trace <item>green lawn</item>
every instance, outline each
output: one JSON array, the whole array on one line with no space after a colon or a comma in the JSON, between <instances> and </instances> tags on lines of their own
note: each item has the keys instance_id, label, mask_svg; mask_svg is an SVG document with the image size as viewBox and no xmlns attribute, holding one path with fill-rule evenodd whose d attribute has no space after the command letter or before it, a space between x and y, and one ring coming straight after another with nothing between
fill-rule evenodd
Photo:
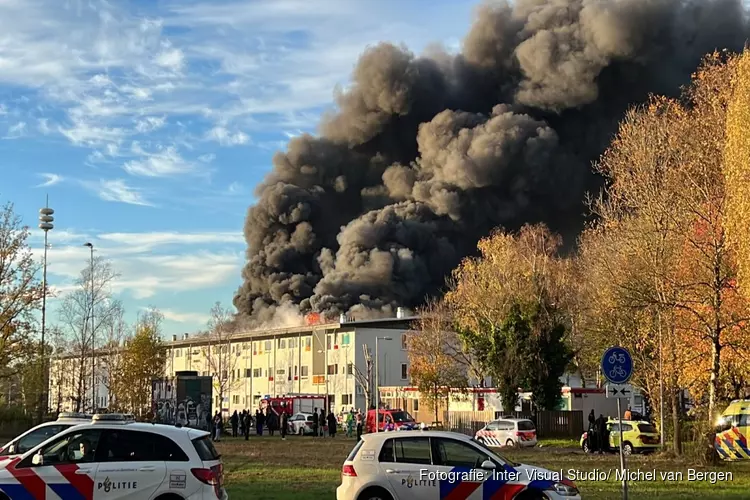
<instances>
[{"instance_id":1,"label":"green lawn","mask_svg":"<svg viewBox=\"0 0 750 500\"><path fill-rule=\"evenodd\" d=\"M278 437L251 437L249 442L239 439L226 438L216 445L223 455L226 474L226 486L231 498L253 498L257 500L329 500L335 498L335 490L340 480L340 470L346 456L354 444L354 440L338 437L334 439L291 436L284 442ZM658 480L629 483L630 498L636 500L658 499L662 500L691 499L702 497L713 499L746 499L750 497L750 462L725 464L715 469L691 468L702 471L732 471L733 481L722 481L715 484L705 481L688 482L687 471L692 467L688 463L651 456L634 456L629 459L628 468L634 470L665 472L680 471L685 475L682 481L672 482ZM581 471L613 471L610 481L577 481L584 499L620 500L620 484L614 480L614 471L619 465L619 456L586 455L576 449L559 447L570 445L570 441L549 441L542 448L520 451L511 450L500 452L515 461L544 467L555 471L573 469Z\"/></svg>"}]
</instances>

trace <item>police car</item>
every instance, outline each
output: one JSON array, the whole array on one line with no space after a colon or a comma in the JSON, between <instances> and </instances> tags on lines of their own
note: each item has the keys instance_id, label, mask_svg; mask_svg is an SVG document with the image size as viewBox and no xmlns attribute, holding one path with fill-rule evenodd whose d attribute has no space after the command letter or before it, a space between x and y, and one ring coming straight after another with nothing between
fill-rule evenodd
<instances>
[{"instance_id":1,"label":"police car","mask_svg":"<svg viewBox=\"0 0 750 500\"><path fill-rule=\"evenodd\" d=\"M0 459L0 500L62 500L73 499L92 500L113 499L174 500L226 500L228 496L223 487L223 465L207 431L181 427L135 422L132 416L117 414L96 415L88 423L75 426L61 432L20 456Z\"/></svg>"},{"instance_id":2,"label":"police car","mask_svg":"<svg viewBox=\"0 0 750 500\"><path fill-rule=\"evenodd\" d=\"M438 500L453 499L480 500L484 499L503 500L580 500L580 495L575 484L556 472L528 465L514 463L501 457L485 446L464 435L450 432L425 431L416 433L366 433L347 457L342 470L342 482L337 491L337 500Z\"/></svg>"},{"instance_id":3,"label":"police car","mask_svg":"<svg viewBox=\"0 0 750 500\"><path fill-rule=\"evenodd\" d=\"M27 431L4 445L0 450L0 459L3 459L23 454L55 435L69 428L82 423L90 423L93 415L84 413L71 413L65 412L59 414L57 420L43 423Z\"/></svg>"}]
</instances>

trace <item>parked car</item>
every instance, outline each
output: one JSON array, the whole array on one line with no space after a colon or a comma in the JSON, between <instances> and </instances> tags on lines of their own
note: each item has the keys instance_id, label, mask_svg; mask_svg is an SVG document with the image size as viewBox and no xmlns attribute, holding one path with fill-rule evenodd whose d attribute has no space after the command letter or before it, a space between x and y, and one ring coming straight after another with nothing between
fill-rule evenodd
<instances>
[{"instance_id":1,"label":"parked car","mask_svg":"<svg viewBox=\"0 0 750 500\"><path fill-rule=\"evenodd\" d=\"M537 445L537 438L536 429L534 424L530 419L508 417L494 420L488 423L476 433L475 439L487 446L496 447L506 446L511 447L532 447Z\"/></svg>"},{"instance_id":2,"label":"parked car","mask_svg":"<svg viewBox=\"0 0 750 500\"><path fill-rule=\"evenodd\" d=\"M415 433L399 433L393 432L364 434L344 462L341 475L341 484L336 491L336 500L407 500L449 498L469 498L573 500L582 499L575 483L562 476L561 471L553 472L539 467L512 462L465 435L451 432L426 431ZM471 474L472 479L464 479L460 476Z\"/></svg>"},{"instance_id":3,"label":"parked car","mask_svg":"<svg viewBox=\"0 0 750 500\"><path fill-rule=\"evenodd\" d=\"M660 436L655 426L650 422L643 420L638 421L634 420L622 420L623 432L623 452L626 456L636 453L646 454L655 451L660 446ZM609 434L609 451L619 451L620 434L619 433L619 420L610 418L607 422L607 427ZM584 432L581 437L580 444L583 451L587 453L592 452L589 448L588 437L588 433Z\"/></svg>"},{"instance_id":4,"label":"parked car","mask_svg":"<svg viewBox=\"0 0 750 500\"><path fill-rule=\"evenodd\" d=\"M307 435L313 433L313 424L315 417L313 414L303 413L297 413L288 419L289 431L290 434Z\"/></svg>"}]
</instances>

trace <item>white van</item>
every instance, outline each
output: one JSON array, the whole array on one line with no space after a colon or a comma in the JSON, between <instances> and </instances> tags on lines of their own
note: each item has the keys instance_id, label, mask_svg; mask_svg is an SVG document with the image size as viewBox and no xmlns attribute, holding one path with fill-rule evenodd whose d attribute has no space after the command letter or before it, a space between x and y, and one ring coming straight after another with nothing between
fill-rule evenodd
<instances>
[{"instance_id":1,"label":"white van","mask_svg":"<svg viewBox=\"0 0 750 500\"><path fill-rule=\"evenodd\" d=\"M532 447L537 445L537 436L534 423L530 419L508 417L497 419L488 423L476 433L475 439L487 446L498 447L504 446L513 447Z\"/></svg>"}]
</instances>

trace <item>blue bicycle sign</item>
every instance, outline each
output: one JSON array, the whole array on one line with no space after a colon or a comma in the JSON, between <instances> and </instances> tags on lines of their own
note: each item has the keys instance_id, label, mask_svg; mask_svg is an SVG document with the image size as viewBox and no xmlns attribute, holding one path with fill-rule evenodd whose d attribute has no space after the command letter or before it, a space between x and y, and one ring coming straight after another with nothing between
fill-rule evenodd
<instances>
[{"instance_id":1,"label":"blue bicycle sign","mask_svg":"<svg viewBox=\"0 0 750 500\"><path fill-rule=\"evenodd\" d=\"M602 358L601 365L602 372L605 378L612 384L625 384L631 378L633 369L633 362L632 357L627 349L620 347L612 347L606 350Z\"/></svg>"}]
</instances>

